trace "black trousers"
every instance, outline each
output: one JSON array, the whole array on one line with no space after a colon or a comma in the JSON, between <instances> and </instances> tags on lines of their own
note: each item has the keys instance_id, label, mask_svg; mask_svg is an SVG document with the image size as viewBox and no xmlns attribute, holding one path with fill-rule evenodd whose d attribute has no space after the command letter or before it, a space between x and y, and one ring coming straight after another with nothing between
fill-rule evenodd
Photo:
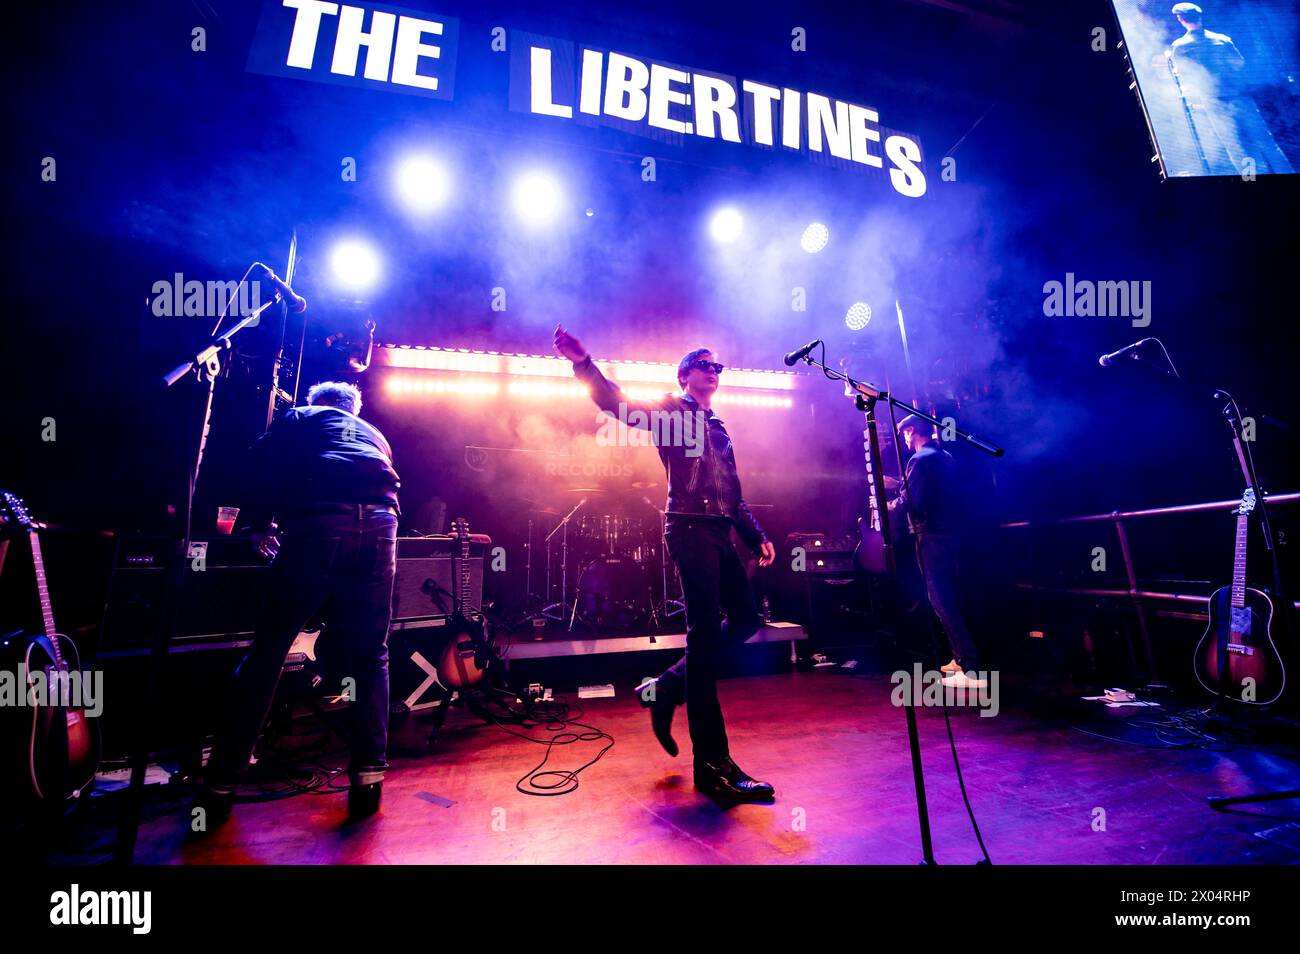
<instances>
[{"instance_id":1,"label":"black trousers","mask_svg":"<svg viewBox=\"0 0 1300 954\"><path fill-rule=\"evenodd\" d=\"M397 516L384 512L363 512L360 507L354 512L323 515L289 521L283 529L283 544L272 566L269 589L250 649L236 675L232 702L218 729L207 771L207 783L214 788L229 788L248 763L270 709L286 656L295 637L330 596L335 600L329 638L337 643L344 660L343 672L354 681L352 703L349 708L350 775L354 783L363 784L381 780L386 765L389 706L389 675L387 643L395 569Z\"/></svg>"},{"instance_id":2,"label":"black trousers","mask_svg":"<svg viewBox=\"0 0 1300 954\"><path fill-rule=\"evenodd\" d=\"M956 535L939 533L922 533L917 536L917 549L924 573L929 601L948 638L954 658L963 669L976 671L982 668L977 648L960 609L958 578L960 539Z\"/></svg>"},{"instance_id":3,"label":"black trousers","mask_svg":"<svg viewBox=\"0 0 1300 954\"><path fill-rule=\"evenodd\" d=\"M659 688L672 694L673 701L686 704L690 736L696 762L713 761L730 755L725 725L717 691L717 680L727 645L743 643L762 626L756 609L749 581L730 536L731 523L726 519L667 515L665 537L669 553L676 564L683 588L687 626L686 654L660 677Z\"/></svg>"}]
</instances>

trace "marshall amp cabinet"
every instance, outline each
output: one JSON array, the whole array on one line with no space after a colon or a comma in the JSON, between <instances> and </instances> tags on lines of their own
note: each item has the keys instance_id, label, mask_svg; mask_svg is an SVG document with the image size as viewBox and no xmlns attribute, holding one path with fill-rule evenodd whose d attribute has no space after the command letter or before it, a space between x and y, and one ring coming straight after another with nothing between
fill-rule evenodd
<instances>
[{"instance_id":1,"label":"marshall amp cabinet","mask_svg":"<svg viewBox=\"0 0 1300 954\"><path fill-rule=\"evenodd\" d=\"M459 558L462 546L456 537L444 535L423 537L402 537L397 540L397 568L393 596L393 623L447 618L454 610L459 582L453 571L453 556ZM468 563L469 577L469 601L464 610L467 616L477 616L481 613L485 566L491 538L482 534L471 534Z\"/></svg>"}]
</instances>

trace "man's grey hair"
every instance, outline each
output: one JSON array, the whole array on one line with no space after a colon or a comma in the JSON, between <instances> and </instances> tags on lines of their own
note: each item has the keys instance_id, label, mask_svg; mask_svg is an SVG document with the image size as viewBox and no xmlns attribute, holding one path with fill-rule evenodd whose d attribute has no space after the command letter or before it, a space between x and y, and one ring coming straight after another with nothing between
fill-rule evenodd
<instances>
[{"instance_id":1,"label":"man's grey hair","mask_svg":"<svg viewBox=\"0 0 1300 954\"><path fill-rule=\"evenodd\" d=\"M326 381L317 383L310 388L307 395L307 404L314 406L323 405L340 409L358 415L362 404L362 395L357 387L347 382Z\"/></svg>"}]
</instances>

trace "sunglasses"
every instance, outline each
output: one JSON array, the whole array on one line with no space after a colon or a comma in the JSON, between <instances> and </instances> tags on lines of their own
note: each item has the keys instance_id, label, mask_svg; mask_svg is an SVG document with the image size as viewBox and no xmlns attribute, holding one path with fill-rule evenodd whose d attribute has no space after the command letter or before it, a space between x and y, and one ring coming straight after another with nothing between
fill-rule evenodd
<instances>
[{"instance_id":1,"label":"sunglasses","mask_svg":"<svg viewBox=\"0 0 1300 954\"><path fill-rule=\"evenodd\" d=\"M690 364L689 369L705 372L711 372L715 374L721 374L725 367L722 363L708 361L701 359Z\"/></svg>"}]
</instances>

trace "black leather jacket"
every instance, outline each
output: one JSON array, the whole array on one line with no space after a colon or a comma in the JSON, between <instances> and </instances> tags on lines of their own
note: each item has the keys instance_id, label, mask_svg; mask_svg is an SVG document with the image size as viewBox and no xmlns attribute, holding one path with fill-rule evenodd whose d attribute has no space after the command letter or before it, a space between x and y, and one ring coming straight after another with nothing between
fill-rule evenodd
<instances>
[{"instance_id":1,"label":"black leather jacket","mask_svg":"<svg viewBox=\"0 0 1300 954\"><path fill-rule=\"evenodd\" d=\"M593 399L600 408L627 424L651 431L667 476L668 488L667 511L668 515L700 515L731 519L745 544L757 550L769 539L744 501L736 467L733 445L721 419L703 408L690 396L668 394L654 403L628 400L619 387L603 376L589 356L573 366L576 377L590 387Z\"/></svg>"}]
</instances>

